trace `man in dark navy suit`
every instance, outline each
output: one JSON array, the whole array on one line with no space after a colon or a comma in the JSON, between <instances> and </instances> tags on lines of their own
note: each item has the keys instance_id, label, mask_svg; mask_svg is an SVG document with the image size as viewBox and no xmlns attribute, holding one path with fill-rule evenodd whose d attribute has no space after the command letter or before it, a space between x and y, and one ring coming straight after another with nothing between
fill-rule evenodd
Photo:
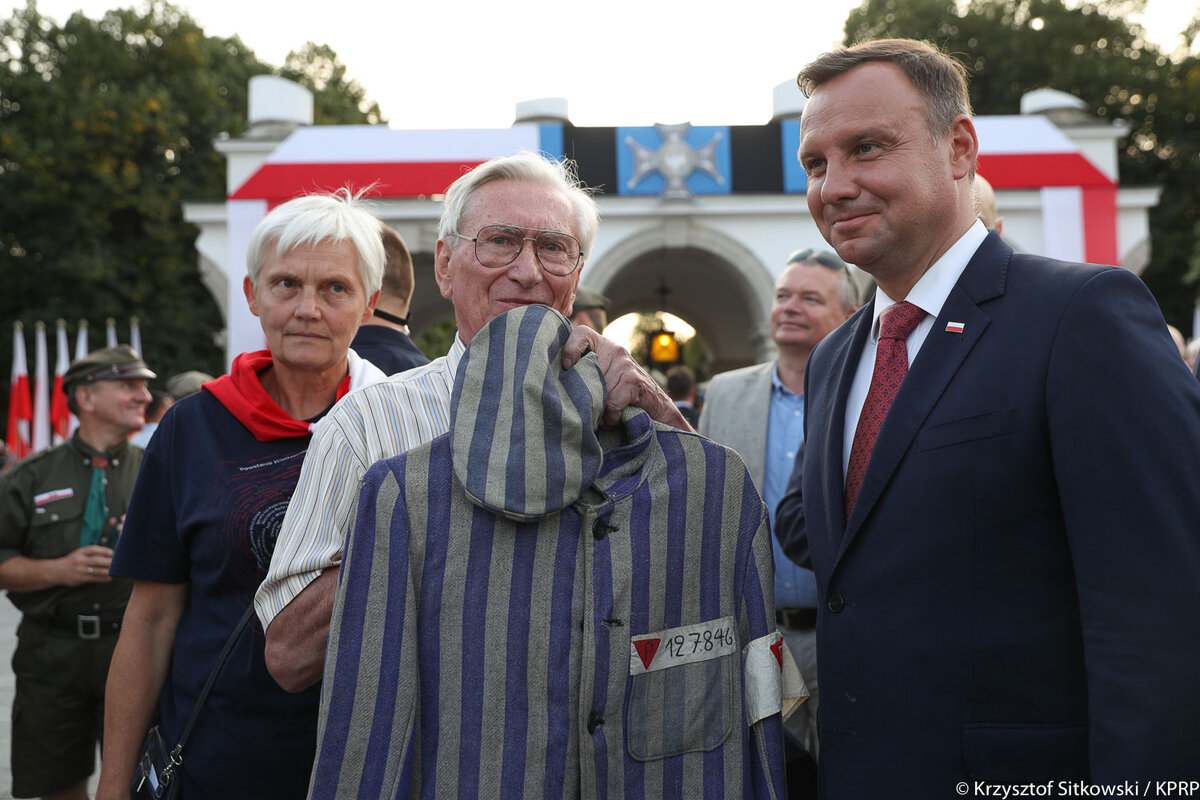
<instances>
[{"instance_id":1,"label":"man in dark navy suit","mask_svg":"<svg viewBox=\"0 0 1200 800\"><path fill-rule=\"evenodd\" d=\"M977 220L970 190L978 151L962 66L930 46L905 39L865 43L825 54L801 71L798 83L810 98L803 115L799 158L808 175L808 204L815 220L840 257L874 276L876 298L817 346L806 369L806 443L776 518L789 555L814 567L819 589L818 648L821 683L821 786L827 799L973 797L990 786L1081 781L1090 785L1197 777L1200 763L1200 491L1200 387L1182 366L1154 300L1136 275L1119 268L1071 264L1015 253Z\"/></svg>"}]
</instances>

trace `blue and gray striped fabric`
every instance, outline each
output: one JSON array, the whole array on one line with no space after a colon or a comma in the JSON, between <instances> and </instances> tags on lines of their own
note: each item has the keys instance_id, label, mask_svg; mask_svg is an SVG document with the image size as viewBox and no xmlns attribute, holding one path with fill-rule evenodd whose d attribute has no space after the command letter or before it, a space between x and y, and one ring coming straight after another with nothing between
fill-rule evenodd
<instances>
[{"instance_id":1,"label":"blue and gray striped fabric","mask_svg":"<svg viewBox=\"0 0 1200 800\"><path fill-rule=\"evenodd\" d=\"M597 476L603 459L596 428L604 407L605 387L595 356L589 353L573 370L560 369L561 351L572 329L570 322L545 306L536 306L499 316L473 339L460 364L451 400L451 429L454 472L463 490L474 503L515 521L541 518L573 504Z\"/></svg>"},{"instance_id":2,"label":"blue and gray striped fabric","mask_svg":"<svg viewBox=\"0 0 1200 800\"><path fill-rule=\"evenodd\" d=\"M621 428L593 430L603 404L603 382L592 358L564 373L558 361L570 324L550 308L528 307L497 317L473 339L456 381L451 433L371 468L364 481L357 518L342 567L323 688L318 754L309 795L314 798L712 798L784 796L781 722L777 713L751 723L746 716L743 652L749 643L774 634L771 548L764 507L738 455L701 437L656 424L641 410L627 410ZM672 661L645 647L648 637L669 651L675 629L699 630L722 645Z\"/></svg>"}]
</instances>

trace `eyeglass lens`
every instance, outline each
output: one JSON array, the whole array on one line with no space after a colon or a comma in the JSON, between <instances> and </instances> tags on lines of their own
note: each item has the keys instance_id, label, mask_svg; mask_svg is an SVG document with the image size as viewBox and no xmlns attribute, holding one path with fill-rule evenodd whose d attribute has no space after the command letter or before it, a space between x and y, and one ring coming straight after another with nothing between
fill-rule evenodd
<instances>
[{"instance_id":1,"label":"eyeglass lens","mask_svg":"<svg viewBox=\"0 0 1200 800\"><path fill-rule=\"evenodd\" d=\"M526 237L525 230L514 226L490 225L481 229L475 239L477 257L485 267L503 267L516 259L526 239L533 240L537 258L546 270L559 275L570 274L578 265L581 253L581 246L577 239L569 234L550 231L538 231L534 237Z\"/></svg>"}]
</instances>

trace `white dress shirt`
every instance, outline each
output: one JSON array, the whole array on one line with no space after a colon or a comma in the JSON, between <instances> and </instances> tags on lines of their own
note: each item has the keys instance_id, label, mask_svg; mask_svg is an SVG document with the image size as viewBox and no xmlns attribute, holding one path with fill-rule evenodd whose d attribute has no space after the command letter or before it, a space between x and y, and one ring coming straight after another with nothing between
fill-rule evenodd
<instances>
[{"instance_id":1,"label":"white dress shirt","mask_svg":"<svg viewBox=\"0 0 1200 800\"><path fill-rule=\"evenodd\" d=\"M922 308L926 315L906 340L908 362L911 366L951 291L961 276L971 258L987 236L988 230L978 219L925 273L902 300ZM869 390L875 364L881 315L898 301L891 298L881 289L877 288L874 300L872 327L865 344L847 397L842 465L844 480L848 467L857 424Z\"/></svg>"}]
</instances>

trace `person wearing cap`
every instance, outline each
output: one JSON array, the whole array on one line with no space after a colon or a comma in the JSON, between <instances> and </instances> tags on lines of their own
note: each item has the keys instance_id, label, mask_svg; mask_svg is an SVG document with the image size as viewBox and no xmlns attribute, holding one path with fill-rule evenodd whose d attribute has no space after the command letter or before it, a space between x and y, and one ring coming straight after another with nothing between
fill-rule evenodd
<instances>
[{"instance_id":1,"label":"person wearing cap","mask_svg":"<svg viewBox=\"0 0 1200 800\"><path fill-rule=\"evenodd\" d=\"M145 449L167 410L176 402L176 398L168 392L152 389L151 393L152 399L145 412L146 422L145 426L131 437L130 441L134 444Z\"/></svg>"},{"instance_id":2,"label":"person wearing cap","mask_svg":"<svg viewBox=\"0 0 1200 800\"><path fill-rule=\"evenodd\" d=\"M775 507L783 495L803 436L804 408L803 386L807 361L814 347L858 309L858 294L846 264L832 252L803 249L791 253L777 281L769 318L770 334L777 348L777 359L713 376L708 386L698 428L700 433L736 450L746 462L756 486L762 493L773 522ZM817 752L816 716L818 705L815 626L816 586L812 571L789 562L773 536L776 616L779 626L812 694L808 703L788 719L787 728L815 759Z\"/></svg>"},{"instance_id":3,"label":"person wearing cap","mask_svg":"<svg viewBox=\"0 0 1200 800\"><path fill-rule=\"evenodd\" d=\"M573 302L570 318L574 325L585 325L601 333L608 323L607 314L610 303L609 298L595 291L583 286L578 286Z\"/></svg>"},{"instance_id":4,"label":"person wearing cap","mask_svg":"<svg viewBox=\"0 0 1200 800\"><path fill-rule=\"evenodd\" d=\"M204 383L214 380L214 376L198 370L188 370L171 376L167 382L167 393L173 397L176 402L200 390Z\"/></svg>"},{"instance_id":5,"label":"person wearing cap","mask_svg":"<svg viewBox=\"0 0 1200 800\"><path fill-rule=\"evenodd\" d=\"M142 449L129 443L129 435L144 425L146 408L151 399L146 382L156 376L129 345L101 349L73 362L62 379L69 408L80 424L69 441L26 457L0 480L0 585L22 614L13 662L16 684L12 724L12 792L14 797L85 798L101 727L106 677L133 581L109 577L109 566L143 455Z\"/></svg>"}]
</instances>

